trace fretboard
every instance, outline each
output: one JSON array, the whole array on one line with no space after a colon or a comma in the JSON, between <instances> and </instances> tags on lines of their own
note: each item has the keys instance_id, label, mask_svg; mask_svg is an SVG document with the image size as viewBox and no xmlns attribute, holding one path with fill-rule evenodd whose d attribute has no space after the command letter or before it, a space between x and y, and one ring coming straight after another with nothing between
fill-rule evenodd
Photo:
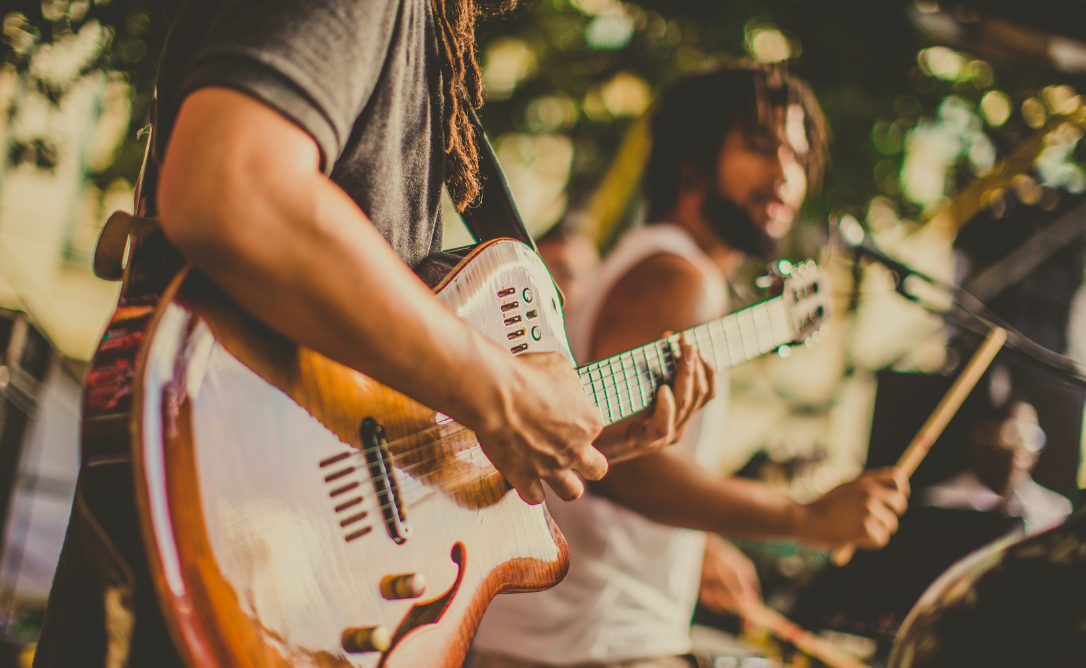
<instances>
[{"instance_id":1,"label":"fretboard","mask_svg":"<svg viewBox=\"0 0 1086 668\"><path fill-rule=\"evenodd\" d=\"M598 405L605 426L640 412L653 403L656 390L660 384L670 382L674 374L680 335L676 334L632 350L577 368L585 393ZM781 296L755 305L721 318L686 330L687 338L706 361L720 372L765 354L793 341L795 336L786 303Z\"/></svg>"}]
</instances>

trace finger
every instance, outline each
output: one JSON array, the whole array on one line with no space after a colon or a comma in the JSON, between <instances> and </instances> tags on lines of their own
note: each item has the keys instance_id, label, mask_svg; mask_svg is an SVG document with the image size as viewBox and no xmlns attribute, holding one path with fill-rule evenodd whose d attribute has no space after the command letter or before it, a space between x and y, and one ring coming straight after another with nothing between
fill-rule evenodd
<instances>
[{"instance_id":1,"label":"finger","mask_svg":"<svg viewBox=\"0 0 1086 668\"><path fill-rule=\"evenodd\" d=\"M896 534L899 524L898 517L894 510L887 506L877 502L872 504L870 510L871 514L883 524L887 530L888 535Z\"/></svg>"},{"instance_id":2,"label":"finger","mask_svg":"<svg viewBox=\"0 0 1086 668\"><path fill-rule=\"evenodd\" d=\"M717 373L714 367L706 361L703 365L708 392L703 404L707 403L716 397L717 387L716 377Z\"/></svg>"},{"instance_id":3,"label":"finger","mask_svg":"<svg viewBox=\"0 0 1086 668\"><path fill-rule=\"evenodd\" d=\"M890 485L876 485L871 488L871 492L873 496L884 504L897 515L901 515L907 510L908 504L907 492L902 490L895 479L891 477L889 480Z\"/></svg>"},{"instance_id":4,"label":"finger","mask_svg":"<svg viewBox=\"0 0 1086 668\"><path fill-rule=\"evenodd\" d=\"M911 492L911 488L907 473L903 470L895 468L893 469L894 473L894 478L898 491L906 497L910 496Z\"/></svg>"},{"instance_id":5,"label":"finger","mask_svg":"<svg viewBox=\"0 0 1086 668\"><path fill-rule=\"evenodd\" d=\"M695 354L692 360L694 372L695 385L694 392L694 400L687 414L688 417L702 407L706 402L709 389L706 373L706 364L698 352Z\"/></svg>"},{"instance_id":6,"label":"finger","mask_svg":"<svg viewBox=\"0 0 1086 668\"><path fill-rule=\"evenodd\" d=\"M577 499L584 493L584 485L578 476L570 471L561 471L545 477L546 482L559 497L566 501L571 501Z\"/></svg>"},{"instance_id":7,"label":"finger","mask_svg":"<svg viewBox=\"0 0 1086 668\"><path fill-rule=\"evenodd\" d=\"M676 421L683 422L686 415L689 411L693 399L696 368L695 361L695 354L686 337L684 332L680 336L680 348L682 356L677 367L672 385L675 396L677 412Z\"/></svg>"},{"instance_id":8,"label":"finger","mask_svg":"<svg viewBox=\"0 0 1086 668\"><path fill-rule=\"evenodd\" d=\"M600 451L590 444L583 447L575 458L571 468L589 480L599 480L607 473L608 467L608 463L606 458Z\"/></svg>"},{"instance_id":9,"label":"finger","mask_svg":"<svg viewBox=\"0 0 1086 668\"><path fill-rule=\"evenodd\" d=\"M544 501L545 497L544 490L540 481L536 480L519 482L514 482L514 480L507 478L512 486L515 488L522 499L527 503L531 505L536 505Z\"/></svg>"},{"instance_id":10,"label":"finger","mask_svg":"<svg viewBox=\"0 0 1086 668\"><path fill-rule=\"evenodd\" d=\"M889 539L889 532L883 523L872 515L868 515L864 519L862 528L863 536L851 544L857 547L870 550L878 549L886 545Z\"/></svg>"},{"instance_id":11,"label":"finger","mask_svg":"<svg viewBox=\"0 0 1086 668\"><path fill-rule=\"evenodd\" d=\"M676 402L671 388L666 385L662 385L657 388L654 407L650 416L646 422L641 423L639 438L636 439L639 445L651 445L662 439L670 443L676 412Z\"/></svg>"},{"instance_id":12,"label":"finger","mask_svg":"<svg viewBox=\"0 0 1086 668\"><path fill-rule=\"evenodd\" d=\"M904 471L895 467L886 467L864 473L864 477L875 480L882 486L895 490L903 495L908 496L910 492L910 488L908 477Z\"/></svg>"}]
</instances>

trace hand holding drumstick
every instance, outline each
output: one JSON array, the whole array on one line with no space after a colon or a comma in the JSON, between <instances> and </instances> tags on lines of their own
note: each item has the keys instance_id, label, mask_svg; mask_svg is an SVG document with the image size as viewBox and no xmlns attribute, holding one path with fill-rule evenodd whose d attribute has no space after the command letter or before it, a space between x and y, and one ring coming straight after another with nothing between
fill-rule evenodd
<instances>
[{"instance_id":1,"label":"hand holding drumstick","mask_svg":"<svg viewBox=\"0 0 1086 668\"><path fill-rule=\"evenodd\" d=\"M986 338L897 462L894 469L909 477L915 472L930 448L956 413L965 399L984 373L1006 341L1006 331L997 327L991 330ZM833 563L841 567L849 562L855 550L855 545L849 544L834 550L832 554Z\"/></svg>"}]
</instances>

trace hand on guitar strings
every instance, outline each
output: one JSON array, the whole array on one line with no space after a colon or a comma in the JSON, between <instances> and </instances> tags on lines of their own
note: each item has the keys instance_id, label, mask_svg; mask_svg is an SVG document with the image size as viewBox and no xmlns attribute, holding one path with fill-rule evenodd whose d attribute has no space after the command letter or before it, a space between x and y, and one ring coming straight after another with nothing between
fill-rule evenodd
<instances>
[{"instance_id":1,"label":"hand on guitar strings","mask_svg":"<svg viewBox=\"0 0 1086 668\"><path fill-rule=\"evenodd\" d=\"M578 475L590 480L599 480L607 471L607 460L592 444L603 426L599 410L585 395L579 378L565 357L557 353L527 353L514 359L511 391L504 392L500 404L483 426L475 430L483 449L492 462L527 503L536 504L545 500L541 481L545 481L565 501L576 499L584 492L584 483Z\"/></svg>"},{"instance_id":2,"label":"hand on guitar strings","mask_svg":"<svg viewBox=\"0 0 1086 668\"><path fill-rule=\"evenodd\" d=\"M906 511L910 491L908 479L901 471L889 467L866 471L856 478L836 487L817 499L801 507L800 516L797 525L799 537L812 543L828 546L852 544L865 549L876 549L884 547L898 527L898 517Z\"/></svg>"},{"instance_id":3,"label":"hand on guitar strings","mask_svg":"<svg viewBox=\"0 0 1086 668\"><path fill-rule=\"evenodd\" d=\"M680 354L671 386L664 384L657 388L653 405L647 410L607 427L596 441L596 447L606 456L609 463L614 463L660 450L675 443L681 438L690 417L716 396L716 370L703 359L690 342L685 332L680 335ZM673 332L666 332L661 338L667 338Z\"/></svg>"}]
</instances>

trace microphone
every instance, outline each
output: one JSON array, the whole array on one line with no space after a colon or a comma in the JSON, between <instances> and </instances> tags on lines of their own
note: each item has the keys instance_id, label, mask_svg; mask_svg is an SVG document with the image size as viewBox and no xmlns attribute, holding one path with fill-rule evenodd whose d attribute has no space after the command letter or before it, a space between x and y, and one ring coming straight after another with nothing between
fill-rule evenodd
<instances>
[{"instance_id":1,"label":"microphone","mask_svg":"<svg viewBox=\"0 0 1086 668\"><path fill-rule=\"evenodd\" d=\"M893 273L895 280L895 290L904 297L912 301L917 301L918 297L908 292L904 285L906 280L912 276L938 287L947 288L945 284L885 254L875 243L855 218L850 215L845 215L840 218L837 226L838 230L838 237L857 259L867 257L883 265Z\"/></svg>"}]
</instances>

